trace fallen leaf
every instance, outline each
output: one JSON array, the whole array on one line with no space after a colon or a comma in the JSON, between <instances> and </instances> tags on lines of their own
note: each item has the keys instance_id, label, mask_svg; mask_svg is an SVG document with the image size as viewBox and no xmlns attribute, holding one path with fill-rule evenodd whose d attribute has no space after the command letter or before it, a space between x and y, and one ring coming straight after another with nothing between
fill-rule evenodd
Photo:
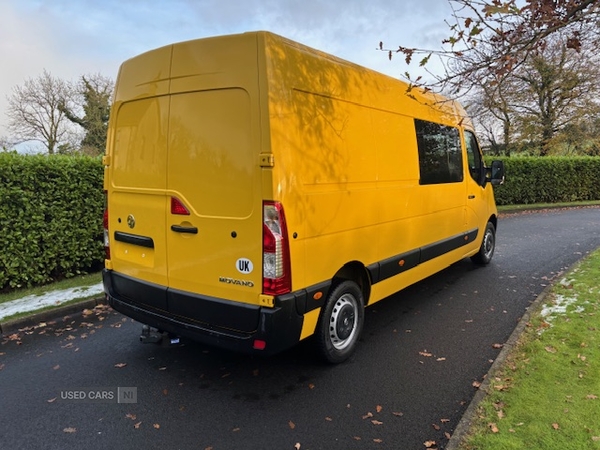
<instances>
[{"instance_id":1,"label":"fallen leaf","mask_svg":"<svg viewBox=\"0 0 600 450\"><path fill-rule=\"evenodd\" d=\"M492 432L493 433L497 433L500 431L495 423L489 423L488 426Z\"/></svg>"},{"instance_id":2,"label":"fallen leaf","mask_svg":"<svg viewBox=\"0 0 600 450\"><path fill-rule=\"evenodd\" d=\"M113 366L116 368L122 368L126 366L128 364L126 363L118 363Z\"/></svg>"},{"instance_id":3,"label":"fallen leaf","mask_svg":"<svg viewBox=\"0 0 600 450\"><path fill-rule=\"evenodd\" d=\"M314 389L315 385L313 383L309 383L309 386L308 384L309 389L312 389L310 390Z\"/></svg>"},{"instance_id":4,"label":"fallen leaf","mask_svg":"<svg viewBox=\"0 0 600 450\"><path fill-rule=\"evenodd\" d=\"M156 429L160 429L160 425L158 423L154 423L156 424L153 424L153 427Z\"/></svg>"},{"instance_id":5,"label":"fallen leaf","mask_svg":"<svg viewBox=\"0 0 600 450\"><path fill-rule=\"evenodd\" d=\"M436 446L436 442L434 441L426 441L422 444L427 448L431 448Z\"/></svg>"},{"instance_id":6,"label":"fallen leaf","mask_svg":"<svg viewBox=\"0 0 600 450\"><path fill-rule=\"evenodd\" d=\"M421 351L420 350L419 355L426 357L430 357L433 356L433 355L425 350L426 351Z\"/></svg>"},{"instance_id":7,"label":"fallen leaf","mask_svg":"<svg viewBox=\"0 0 600 450\"><path fill-rule=\"evenodd\" d=\"M237 432L241 430L239 429L241 428L237 427L233 429L232 428L232 432Z\"/></svg>"},{"instance_id":8,"label":"fallen leaf","mask_svg":"<svg viewBox=\"0 0 600 450\"><path fill-rule=\"evenodd\" d=\"M600 441L600 436L592 436L592 441L596 442L599 441Z\"/></svg>"},{"instance_id":9,"label":"fallen leaf","mask_svg":"<svg viewBox=\"0 0 600 450\"><path fill-rule=\"evenodd\" d=\"M437 431L438 431L442 428L440 426L436 424L432 424L432 427Z\"/></svg>"},{"instance_id":10,"label":"fallen leaf","mask_svg":"<svg viewBox=\"0 0 600 450\"><path fill-rule=\"evenodd\" d=\"M301 445L300 443L296 443L294 447L296 450L300 450L301 446Z\"/></svg>"},{"instance_id":11,"label":"fallen leaf","mask_svg":"<svg viewBox=\"0 0 600 450\"><path fill-rule=\"evenodd\" d=\"M376 408L377 413L380 413L382 410L383 409L381 405L377 405Z\"/></svg>"},{"instance_id":12,"label":"fallen leaf","mask_svg":"<svg viewBox=\"0 0 600 450\"><path fill-rule=\"evenodd\" d=\"M399 417L401 417L405 414L401 412L392 412L393 415Z\"/></svg>"},{"instance_id":13,"label":"fallen leaf","mask_svg":"<svg viewBox=\"0 0 600 450\"><path fill-rule=\"evenodd\" d=\"M441 361L445 361L447 359L444 357L439 357L441 358L437 358L436 361L441 362Z\"/></svg>"},{"instance_id":14,"label":"fallen leaf","mask_svg":"<svg viewBox=\"0 0 600 450\"><path fill-rule=\"evenodd\" d=\"M492 345L492 348L497 349L499 349L503 348L504 344L501 344L497 343Z\"/></svg>"},{"instance_id":15,"label":"fallen leaf","mask_svg":"<svg viewBox=\"0 0 600 450\"><path fill-rule=\"evenodd\" d=\"M134 428L137 429L139 429L142 423L141 420L139 423L138 421L135 425L134 423Z\"/></svg>"},{"instance_id":16,"label":"fallen leaf","mask_svg":"<svg viewBox=\"0 0 600 450\"><path fill-rule=\"evenodd\" d=\"M552 353L556 353L557 351L554 347L550 346L546 346L545 349L547 352Z\"/></svg>"},{"instance_id":17,"label":"fallen leaf","mask_svg":"<svg viewBox=\"0 0 600 450\"><path fill-rule=\"evenodd\" d=\"M450 419L444 419L446 418L442 419L439 421L442 423L449 423L450 421Z\"/></svg>"},{"instance_id":18,"label":"fallen leaf","mask_svg":"<svg viewBox=\"0 0 600 450\"><path fill-rule=\"evenodd\" d=\"M334 420L330 417L325 417L325 420L328 421L332 421Z\"/></svg>"},{"instance_id":19,"label":"fallen leaf","mask_svg":"<svg viewBox=\"0 0 600 450\"><path fill-rule=\"evenodd\" d=\"M446 438L446 439L450 440L451 438L451 434L447 432L445 432L444 435Z\"/></svg>"},{"instance_id":20,"label":"fallen leaf","mask_svg":"<svg viewBox=\"0 0 600 450\"><path fill-rule=\"evenodd\" d=\"M371 422L375 425L382 425L383 423L383 422L376 420L372 420Z\"/></svg>"},{"instance_id":21,"label":"fallen leaf","mask_svg":"<svg viewBox=\"0 0 600 450\"><path fill-rule=\"evenodd\" d=\"M164 394L162 395L166 395L164 396L168 395L168 391L167 389L163 389L162 393Z\"/></svg>"},{"instance_id":22,"label":"fallen leaf","mask_svg":"<svg viewBox=\"0 0 600 450\"><path fill-rule=\"evenodd\" d=\"M63 432L68 433L75 433L77 431L76 428L72 427L68 427L63 429Z\"/></svg>"},{"instance_id":23,"label":"fallen leaf","mask_svg":"<svg viewBox=\"0 0 600 450\"><path fill-rule=\"evenodd\" d=\"M481 382L477 381L474 381L472 384L473 387L478 388L481 386Z\"/></svg>"},{"instance_id":24,"label":"fallen leaf","mask_svg":"<svg viewBox=\"0 0 600 450\"><path fill-rule=\"evenodd\" d=\"M552 426L553 429L558 430L560 428L558 423L553 423Z\"/></svg>"},{"instance_id":25,"label":"fallen leaf","mask_svg":"<svg viewBox=\"0 0 600 450\"><path fill-rule=\"evenodd\" d=\"M289 421L288 424L291 430L292 428L292 430L295 429L296 425L291 421Z\"/></svg>"},{"instance_id":26,"label":"fallen leaf","mask_svg":"<svg viewBox=\"0 0 600 450\"><path fill-rule=\"evenodd\" d=\"M370 412L369 412L361 417L363 418L361 419L365 419L373 417L373 414Z\"/></svg>"},{"instance_id":27,"label":"fallen leaf","mask_svg":"<svg viewBox=\"0 0 600 450\"><path fill-rule=\"evenodd\" d=\"M361 440L361 437L358 436L354 436L353 439L359 441Z\"/></svg>"},{"instance_id":28,"label":"fallen leaf","mask_svg":"<svg viewBox=\"0 0 600 450\"><path fill-rule=\"evenodd\" d=\"M125 417L132 420L136 420L136 415L128 413Z\"/></svg>"},{"instance_id":29,"label":"fallen leaf","mask_svg":"<svg viewBox=\"0 0 600 450\"><path fill-rule=\"evenodd\" d=\"M598 396L597 396L593 394L590 394L586 396L586 399L590 399L593 400L598 399Z\"/></svg>"},{"instance_id":30,"label":"fallen leaf","mask_svg":"<svg viewBox=\"0 0 600 450\"><path fill-rule=\"evenodd\" d=\"M377 443L381 443L384 441L381 439L377 438L372 440L374 441L373 442Z\"/></svg>"},{"instance_id":31,"label":"fallen leaf","mask_svg":"<svg viewBox=\"0 0 600 450\"><path fill-rule=\"evenodd\" d=\"M60 365L55 365L53 368L53 370L58 370L60 367Z\"/></svg>"}]
</instances>

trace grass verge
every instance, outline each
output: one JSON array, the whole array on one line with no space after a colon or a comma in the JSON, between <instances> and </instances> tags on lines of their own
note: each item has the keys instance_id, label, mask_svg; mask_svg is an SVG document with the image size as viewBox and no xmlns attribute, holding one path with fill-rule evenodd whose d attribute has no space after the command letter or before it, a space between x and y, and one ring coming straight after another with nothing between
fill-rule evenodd
<instances>
[{"instance_id":1,"label":"grass verge","mask_svg":"<svg viewBox=\"0 0 600 450\"><path fill-rule=\"evenodd\" d=\"M0 304L29 296L39 296L44 295L50 292L80 287L92 286L102 281L102 273L100 272L90 274L82 275L66 279L47 285L30 288L19 289L5 293L0 293Z\"/></svg>"},{"instance_id":2,"label":"grass verge","mask_svg":"<svg viewBox=\"0 0 600 450\"><path fill-rule=\"evenodd\" d=\"M581 262L551 289L538 311L533 312L525 330L503 364L490 381L487 395L481 403L467 436L459 446L460 450L500 450L534 448L549 450L580 449L600 449L600 360L600 251L596 251Z\"/></svg>"}]
</instances>

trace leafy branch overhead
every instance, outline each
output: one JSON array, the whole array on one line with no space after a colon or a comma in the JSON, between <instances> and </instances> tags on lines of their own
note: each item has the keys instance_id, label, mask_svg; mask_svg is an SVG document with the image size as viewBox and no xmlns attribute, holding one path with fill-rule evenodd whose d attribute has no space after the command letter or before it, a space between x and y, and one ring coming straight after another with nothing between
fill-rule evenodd
<instances>
[{"instance_id":1,"label":"leafy branch overhead","mask_svg":"<svg viewBox=\"0 0 600 450\"><path fill-rule=\"evenodd\" d=\"M450 89L456 93L465 91L473 84L478 84L485 78L493 78L509 73L525 61L531 53L544 49L550 39L559 33L565 36L567 48L579 51L586 42L597 41L599 37L600 3L596 0L526 0L524 7L522 1L512 0L448 0L452 10L452 19L446 22L451 34L442 41L440 49L423 49L400 46L396 48L388 48L380 41L379 49L388 53L390 59L396 54L402 54L406 63L410 64L417 58L421 67L427 67L433 55L437 56L445 69L443 74L434 75L434 82L421 83L424 87Z\"/></svg>"}]
</instances>

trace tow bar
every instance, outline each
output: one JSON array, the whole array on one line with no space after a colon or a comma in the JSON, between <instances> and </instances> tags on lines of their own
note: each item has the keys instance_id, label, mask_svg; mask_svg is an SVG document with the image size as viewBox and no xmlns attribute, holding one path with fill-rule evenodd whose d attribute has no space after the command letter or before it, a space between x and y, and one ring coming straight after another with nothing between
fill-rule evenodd
<instances>
[{"instance_id":1,"label":"tow bar","mask_svg":"<svg viewBox=\"0 0 600 450\"><path fill-rule=\"evenodd\" d=\"M167 332L163 332L155 328L153 328L147 325L142 325L142 332L140 336L141 343L156 344L160 345L164 347L175 346L180 344L180 338L177 336Z\"/></svg>"}]
</instances>

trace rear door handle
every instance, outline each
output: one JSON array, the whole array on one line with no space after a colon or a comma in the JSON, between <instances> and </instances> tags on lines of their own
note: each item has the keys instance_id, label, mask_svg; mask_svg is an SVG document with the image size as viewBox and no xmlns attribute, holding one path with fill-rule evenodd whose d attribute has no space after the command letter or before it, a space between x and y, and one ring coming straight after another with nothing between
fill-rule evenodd
<instances>
[{"instance_id":1,"label":"rear door handle","mask_svg":"<svg viewBox=\"0 0 600 450\"><path fill-rule=\"evenodd\" d=\"M469 194L468 199L475 199L475 195L470 195Z\"/></svg>"},{"instance_id":2,"label":"rear door handle","mask_svg":"<svg viewBox=\"0 0 600 450\"><path fill-rule=\"evenodd\" d=\"M171 228L172 231L180 233L197 234L198 232L198 228L196 227L189 227L177 225L172 225Z\"/></svg>"}]
</instances>

